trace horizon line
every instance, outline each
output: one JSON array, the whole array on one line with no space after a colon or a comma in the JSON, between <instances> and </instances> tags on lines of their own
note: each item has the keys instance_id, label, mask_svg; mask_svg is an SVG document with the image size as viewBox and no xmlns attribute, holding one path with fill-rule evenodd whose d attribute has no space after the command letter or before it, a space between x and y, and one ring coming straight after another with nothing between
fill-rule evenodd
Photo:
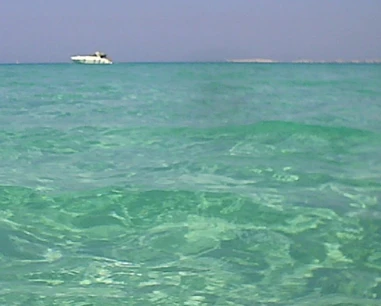
<instances>
[{"instance_id":1,"label":"horizon line","mask_svg":"<svg viewBox=\"0 0 381 306\"><path fill-rule=\"evenodd\" d=\"M246 63L269 64L284 64L288 63L299 64L306 64L323 63L330 64L328 63L346 64L350 63L361 64L381 64L381 59L369 59L357 60L359 59L347 60L340 59L332 60L312 60L308 59L286 60L280 60L261 58L247 58L245 59L234 59L212 60L204 60L182 61L113 61L113 64L148 64L150 63L155 64L164 63L162 64L177 63ZM77 64L70 61L32 62L21 62L17 60L16 62L0 62L0 65L4 65L35 64Z\"/></svg>"}]
</instances>

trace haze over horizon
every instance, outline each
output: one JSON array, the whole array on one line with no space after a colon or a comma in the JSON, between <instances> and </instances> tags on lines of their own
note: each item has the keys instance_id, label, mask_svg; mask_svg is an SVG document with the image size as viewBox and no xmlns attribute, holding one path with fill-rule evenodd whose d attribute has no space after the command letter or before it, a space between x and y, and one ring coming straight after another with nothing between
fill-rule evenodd
<instances>
[{"instance_id":1,"label":"haze over horizon","mask_svg":"<svg viewBox=\"0 0 381 306\"><path fill-rule=\"evenodd\" d=\"M92 53L97 50L105 52L116 62L206 61L243 58L264 58L282 61L290 61L299 59L322 60L361 60L381 58L381 18L378 18L381 11L381 0L335 0L331 1L303 0L286 1L264 0L211 0L207 1L195 0L188 2L175 0L145 1L129 3L119 0L114 0L108 3L98 0L86 0L78 1L70 0L55 2L17 0L0 3L0 63L29 62L70 62L70 55Z\"/></svg>"}]
</instances>

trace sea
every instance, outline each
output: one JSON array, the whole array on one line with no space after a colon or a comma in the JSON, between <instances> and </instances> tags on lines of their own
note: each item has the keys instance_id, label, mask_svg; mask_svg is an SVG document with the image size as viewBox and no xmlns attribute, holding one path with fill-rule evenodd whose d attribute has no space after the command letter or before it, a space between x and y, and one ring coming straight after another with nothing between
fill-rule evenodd
<instances>
[{"instance_id":1,"label":"sea","mask_svg":"<svg viewBox=\"0 0 381 306\"><path fill-rule=\"evenodd\" d=\"M59 305L92 306L135 305L236 306L381 305L381 64L199 63L116 63L112 65L67 64L24 64L0 65L0 305Z\"/></svg>"}]
</instances>

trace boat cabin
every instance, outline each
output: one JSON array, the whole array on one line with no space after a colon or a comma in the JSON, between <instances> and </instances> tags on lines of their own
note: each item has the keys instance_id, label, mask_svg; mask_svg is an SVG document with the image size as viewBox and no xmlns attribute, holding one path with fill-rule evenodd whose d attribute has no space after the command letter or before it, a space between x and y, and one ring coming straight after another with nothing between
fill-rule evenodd
<instances>
[{"instance_id":1,"label":"boat cabin","mask_svg":"<svg viewBox=\"0 0 381 306\"><path fill-rule=\"evenodd\" d=\"M100 52L96 51L98 52L95 52L92 56L103 58L107 58L107 55L104 53Z\"/></svg>"}]
</instances>

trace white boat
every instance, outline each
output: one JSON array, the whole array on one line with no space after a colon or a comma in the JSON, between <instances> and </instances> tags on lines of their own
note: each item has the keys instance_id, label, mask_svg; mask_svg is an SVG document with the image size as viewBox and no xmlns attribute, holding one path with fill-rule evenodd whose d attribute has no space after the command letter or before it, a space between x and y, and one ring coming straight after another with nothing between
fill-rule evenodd
<instances>
[{"instance_id":1,"label":"white boat","mask_svg":"<svg viewBox=\"0 0 381 306\"><path fill-rule=\"evenodd\" d=\"M87 64L112 64L112 60L110 58L109 59L105 53L99 52L98 51L91 55L80 55L72 56L71 59L74 63Z\"/></svg>"}]
</instances>

